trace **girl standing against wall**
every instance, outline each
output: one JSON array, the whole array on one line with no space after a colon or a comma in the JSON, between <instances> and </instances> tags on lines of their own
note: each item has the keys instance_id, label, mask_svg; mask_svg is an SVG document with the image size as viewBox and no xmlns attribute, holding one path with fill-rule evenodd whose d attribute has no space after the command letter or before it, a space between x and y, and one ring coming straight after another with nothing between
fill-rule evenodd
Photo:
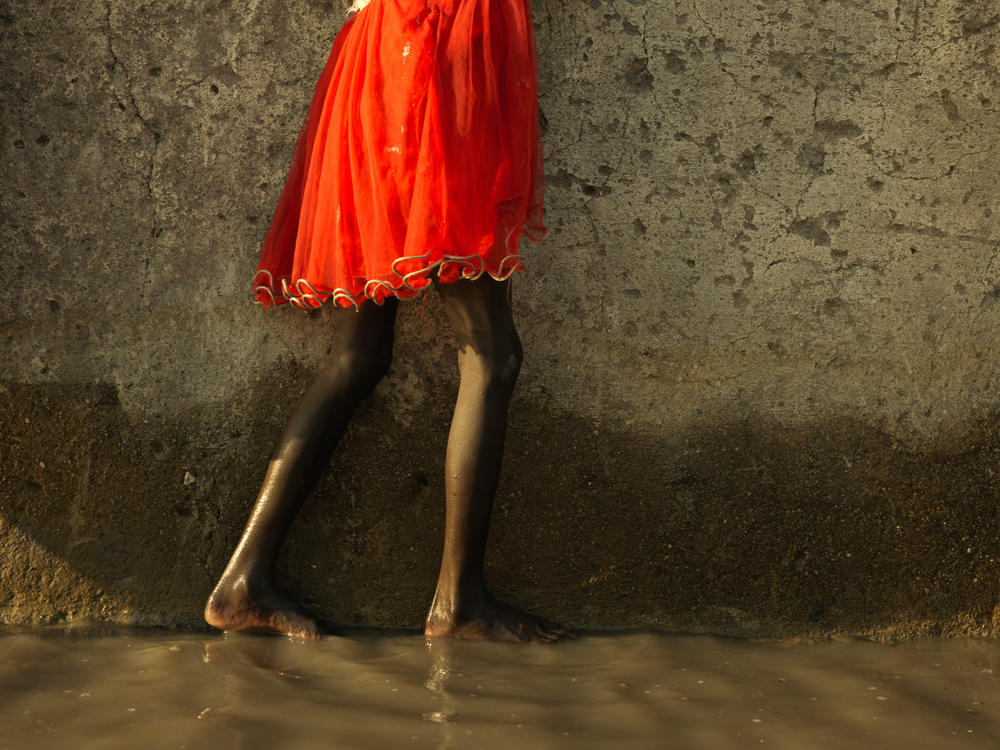
<instances>
[{"instance_id":1,"label":"girl standing against wall","mask_svg":"<svg viewBox=\"0 0 1000 750\"><path fill-rule=\"evenodd\" d=\"M507 409L522 357L509 303L509 276L522 268L519 247L522 235L541 241L543 177L537 102L537 59L529 0L361 0L337 36L294 149L291 167L264 245L254 284L255 299L266 307L288 303L308 310L328 303L339 307L331 355L292 415L276 447L246 529L206 607L205 620L221 629L283 633L316 638L328 631L322 622L277 588L274 571L279 548L295 516L328 461L357 404L374 388L389 368L398 300L416 296L433 283L455 332L461 383L447 446L445 543L437 588L425 625L429 636L553 641L565 636L565 629L492 598L483 581L483 559L504 444Z\"/></svg>"}]
</instances>

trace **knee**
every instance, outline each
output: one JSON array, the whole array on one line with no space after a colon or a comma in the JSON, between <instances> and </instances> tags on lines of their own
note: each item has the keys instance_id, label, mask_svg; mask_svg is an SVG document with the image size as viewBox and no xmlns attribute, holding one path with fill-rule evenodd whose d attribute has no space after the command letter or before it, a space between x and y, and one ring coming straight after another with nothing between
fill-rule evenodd
<instances>
[{"instance_id":1,"label":"knee","mask_svg":"<svg viewBox=\"0 0 1000 750\"><path fill-rule=\"evenodd\" d=\"M337 379L342 379L353 390L367 392L373 389L388 372L392 359L392 348L391 343L377 343L341 352L334 356L330 369Z\"/></svg>"},{"instance_id":2,"label":"knee","mask_svg":"<svg viewBox=\"0 0 1000 750\"><path fill-rule=\"evenodd\" d=\"M392 359L392 347L391 342L379 342L355 354L355 359L353 365L353 381L362 388L366 390L371 390L380 382L387 373L390 367Z\"/></svg>"},{"instance_id":3,"label":"knee","mask_svg":"<svg viewBox=\"0 0 1000 750\"><path fill-rule=\"evenodd\" d=\"M515 335L505 356L499 364L496 375L496 380L499 385L513 389L519 374L523 358L523 351L519 338Z\"/></svg>"},{"instance_id":4,"label":"knee","mask_svg":"<svg viewBox=\"0 0 1000 750\"><path fill-rule=\"evenodd\" d=\"M487 352L471 352L469 357L464 357L461 369L463 377L470 375L480 380L488 390L509 394L513 389L518 377L523 358L523 352L520 341L515 334L511 339Z\"/></svg>"}]
</instances>

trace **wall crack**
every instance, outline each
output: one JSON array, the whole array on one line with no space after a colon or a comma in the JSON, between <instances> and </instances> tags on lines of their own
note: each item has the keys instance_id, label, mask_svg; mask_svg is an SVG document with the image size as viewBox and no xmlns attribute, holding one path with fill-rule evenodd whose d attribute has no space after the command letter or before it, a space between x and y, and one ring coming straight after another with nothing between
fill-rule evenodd
<instances>
[{"instance_id":1,"label":"wall crack","mask_svg":"<svg viewBox=\"0 0 1000 750\"><path fill-rule=\"evenodd\" d=\"M134 95L131 78L125 65L119 58L114 45L114 32L112 26L112 5L109 1L106 7L105 24L105 34L107 42L107 51L111 61L110 82L109 88L120 109L131 114L139 123L141 127L150 137L150 154L148 170L146 176L145 186L151 209L151 236L154 240L160 233L158 222L158 206L153 183L155 176L157 158L161 135L148 119L142 114ZM116 75L120 69L126 100L120 96L115 84Z\"/></svg>"}]
</instances>

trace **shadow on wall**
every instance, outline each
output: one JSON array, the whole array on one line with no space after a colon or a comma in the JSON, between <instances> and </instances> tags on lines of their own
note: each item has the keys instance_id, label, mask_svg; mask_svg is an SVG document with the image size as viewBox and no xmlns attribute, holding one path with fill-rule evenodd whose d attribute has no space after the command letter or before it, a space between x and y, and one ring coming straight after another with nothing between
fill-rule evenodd
<instances>
[{"instance_id":1,"label":"shadow on wall","mask_svg":"<svg viewBox=\"0 0 1000 750\"><path fill-rule=\"evenodd\" d=\"M596 0L568 9L554 0L533 3L551 55L542 62L552 237L522 283L533 370L515 399L487 571L499 594L583 629L644 627L747 634L998 633L1000 534L994 474L1000 452L996 417L967 428L958 453L922 452L856 420L805 418L780 424L763 404L713 409L663 428L624 426L633 404L625 396L595 418L565 405L596 407L594 381L638 383L618 353L647 345L665 360L684 349L683 331L714 356L709 331L744 339L758 377L768 379L767 327L785 313L786 349L804 361L847 340L864 362L884 327L888 353L909 319L905 305L873 314L871 302L889 286L926 300L931 286L898 284L888 252L904 241L905 259L943 256L944 229L895 222L886 257L866 255L889 214L842 213L831 202L857 199L858 184L888 202L906 178L929 192L935 183L900 156L904 176L865 182L869 173L841 155L871 149L872 170L891 169L894 154L838 115L816 120L821 93L800 75L853 74L839 49L803 56L772 55L763 93L720 62L735 55L711 29L728 22L688 4L674 15L692 24L683 54L656 47L655 28ZM309 95L303 47L285 80L265 65L240 72L201 37L168 48L162 61L143 51L170 35L138 32L131 5L118 2L99 18L108 89L88 92L132 125L132 140L118 141L115 120L81 159L115 156L141 176L135 205L147 259L92 209L71 205L74 232L104 232L79 264L63 304L22 293L43 308L30 322L52 360L31 377L12 377L0 392L4 441L0 479L0 622L41 621L76 616L157 624L198 623L204 599L236 543L276 434L315 366L273 357L246 390L226 382L208 397L184 378L236 369L214 352L266 354L330 320L288 311L258 324L255 309L207 317L232 301L231 269L246 257L220 257L216 247L260 236L263 194L275 198L293 136L256 111L252 138L229 107L233 100L269 91L268 110ZM407 392L392 378L360 409L335 462L291 533L283 565L304 596L336 621L377 626L418 627L431 596L441 544L444 441L456 387L451 355L412 305L399 319L411 341L400 356L415 363L424 402L405 424L392 414ZM260 5L272 38L240 37L241 46L283 65L281 43L313 21L303 2ZM82 337L68 322L85 328L118 366L88 384L63 383L105 359L59 345ZM107 288L111 266L117 276L143 278L142 315L90 291ZM855 98L884 106L887 79L908 74L903 63L870 74ZM55 268L73 251L61 227L31 251ZM69 132L89 132L72 88L61 112ZM62 159L50 141L18 146L36 165ZM176 27L175 10L142 8L161 30ZM53 217L79 193L47 191ZM665 18L666 0L623 5ZM603 349L575 336L583 328L620 346ZM188 310L192 266L206 279ZM730 104L734 95L753 109L745 124ZM858 182L823 183L838 168ZM678 95L664 81L683 74L685 89ZM144 414L137 392L159 394ZM147 143L148 163L126 149ZM115 203L91 186L95 206ZM764 289L761 270L774 267L772 287ZM667 422L677 404L655 403ZM617 34L636 52L622 59ZM134 342L140 318L150 341ZM206 72L226 74L222 91ZM833 369L825 382L851 383ZM57 307L64 331L48 324ZM192 330L207 346L192 352ZM811 3L792 9L808 18ZM896 45L891 33L873 41Z\"/></svg>"},{"instance_id":2,"label":"shadow on wall","mask_svg":"<svg viewBox=\"0 0 1000 750\"><path fill-rule=\"evenodd\" d=\"M976 447L959 456L914 453L882 433L851 423L783 427L750 417L695 430L672 443L586 422L523 399L513 409L506 474L498 499L487 573L500 594L583 628L643 627L760 635L848 632L888 636L995 631L996 560L1000 558L996 493L987 481L1000 457L996 420L978 427ZM183 415L176 424L130 425L117 407L112 389L8 384L4 421L11 426L0 530L10 539L13 529L30 540L5 564L0 618L23 620L86 616L154 624L197 623L205 595L236 541L265 462L264 449L211 451L211 436L185 434ZM328 476L294 527L283 564L307 600L341 623L418 628L435 582L443 512L441 466L427 466L426 455L443 455L445 407L429 411L419 423L388 436L378 414L389 407L377 396L362 411ZM96 588L81 600L50 577L51 557L65 561ZM279 422L254 424L237 444L267 446Z\"/></svg>"}]
</instances>

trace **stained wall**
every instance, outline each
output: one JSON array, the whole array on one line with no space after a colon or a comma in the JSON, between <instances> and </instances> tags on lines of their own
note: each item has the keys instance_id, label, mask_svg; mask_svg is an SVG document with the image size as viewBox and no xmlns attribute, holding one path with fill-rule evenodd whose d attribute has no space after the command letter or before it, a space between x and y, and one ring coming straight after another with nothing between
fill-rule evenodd
<instances>
[{"instance_id":1,"label":"stained wall","mask_svg":"<svg viewBox=\"0 0 1000 750\"><path fill-rule=\"evenodd\" d=\"M1000 166L1000 14L990 1L534 0L547 179L545 244L525 247L527 269L514 282L514 305L526 356L514 403L488 564L492 586L510 599L586 629L646 627L763 635L851 633L883 636L998 632L1000 580L997 489L1000 301L1000 224L994 215ZM0 621L12 624L82 618L154 624L193 624L241 529L275 437L327 351L338 313L265 312L248 303L248 282L312 88L343 17L339 4L314 0L11 2L0 13L1 276ZM293 590L337 621L362 625L418 628L434 585L442 526L443 450L458 378L448 325L434 294L401 310L392 372L362 408L288 542L281 572Z\"/></svg>"}]
</instances>

